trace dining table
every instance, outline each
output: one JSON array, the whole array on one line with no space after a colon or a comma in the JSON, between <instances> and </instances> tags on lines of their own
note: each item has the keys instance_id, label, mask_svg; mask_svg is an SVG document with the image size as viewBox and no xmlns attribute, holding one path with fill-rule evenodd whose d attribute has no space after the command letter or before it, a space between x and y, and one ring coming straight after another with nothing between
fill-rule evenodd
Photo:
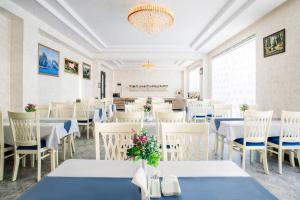
<instances>
[{"instance_id":1,"label":"dining table","mask_svg":"<svg viewBox=\"0 0 300 200\"><path fill-rule=\"evenodd\" d=\"M141 193L139 188L130 182L135 173L141 166L141 162L137 161L105 160L93 160L71 159L66 161L26 192L17 199L22 200L39 200L37 199L50 200L76 199L93 200L99 199L108 200L141 200ZM220 200L229 200L238 199L249 200L258 199L271 200L278 199L232 161L161 161L157 168L151 167L147 167L147 173L150 177L153 173L159 174L160 180L166 176L177 176L181 191L180 196L161 196L160 200L197 200L201 199Z\"/></svg>"}]
</instances>

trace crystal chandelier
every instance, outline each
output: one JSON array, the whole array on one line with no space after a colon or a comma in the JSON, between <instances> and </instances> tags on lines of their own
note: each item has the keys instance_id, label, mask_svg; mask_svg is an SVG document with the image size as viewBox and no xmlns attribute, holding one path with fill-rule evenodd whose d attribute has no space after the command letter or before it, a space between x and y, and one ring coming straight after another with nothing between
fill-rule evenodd
<instances>
[{"instance_id":1,"label":"crystal chandelier","mask_svg":"<svg viewBox=\"0 0 300 200\"><path fill-rule=\"evenodd\" d=\"M151 69L155 67L155 65L151 63L150 63L149 59L144 65L143 63L143 67L146 69Z\"/></svg>"},{"instance_id":2,"label":"crystal chandelier","mask_svg":"<svg viewBox=\"0 0 300 200\"><path fill-rule=\"evenodd\" d=\"M160 32L165 29L169 27L173 24L174 20L174 15L168 8L155 3L150 3L146 4L143 4L137 5L131 8L128 13L128 21L134 26L138 29L149 34L154 34Z\"/></svg>"}]
</instances>

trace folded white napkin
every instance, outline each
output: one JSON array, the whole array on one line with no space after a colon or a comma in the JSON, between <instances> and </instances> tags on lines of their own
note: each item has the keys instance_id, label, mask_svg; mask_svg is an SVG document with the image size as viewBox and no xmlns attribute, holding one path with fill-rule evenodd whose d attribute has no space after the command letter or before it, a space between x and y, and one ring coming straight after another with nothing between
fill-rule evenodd
<instances>
[{"instance_id":1,"label":"folded white napkin","mask_svg":"<svg viewBox=\"0 0 300 200\"><path fill-rule=\"evenodd\" d=\"M137 186L141 188L143 195L148 196L149 196L148 185L147 175L146 174L143 168L141 166L136 172L133 177L133 178L131 182Z\"/></svg>"},{"instance_id":2,"label":"folded white napkin","mask_svg":"<svg viewBox=\"0 0 300 200\"><path fill-rule=\"evenodd\" d=\"M163 195L166 196L179 196L181 193L181 191L177 176L164 176L161 185Z\"/></svg>"}]
</instances>

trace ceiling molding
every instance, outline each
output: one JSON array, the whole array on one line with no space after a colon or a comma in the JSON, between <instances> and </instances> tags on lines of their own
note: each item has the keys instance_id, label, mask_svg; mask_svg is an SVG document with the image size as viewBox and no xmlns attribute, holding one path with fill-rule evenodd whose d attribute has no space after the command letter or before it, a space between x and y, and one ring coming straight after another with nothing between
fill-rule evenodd
<instances>
[{"instance_id":1,"label":"ceiling molding","mask_svg":"<svg viewBox=\"0 0 300 200\"><path fill-rule=\"evenodd\" d=\"M230 7L234 4L236 0L228 0L217 13L206 25L195 38L191 43L190 46L194 49L196 45L203 36L212 26L213 25L217 22Z\"/></svg>"},{"instance_id":2,"label":"ceiling molding","mask_svg":"<svg viewBox=\"0 0 300 200\"><path fill-rule=\"evenodd\" d=\"M256 0L248 0L243 4L229 17L214 31L199 44L195 49L198 50L203 46L209 41L218 33L223 29L235 19L243 12L251 6Z\"/></svg>"},{"instance_id":3,"label":"ceiling molding","mask_svg":"<svg viewBox=\"0 0 300 200\"><path fill-rule=\"evenodd\" d=\"M103 61L99 61L100 65L106 68L106 69L113 70L114 70L114 68L110 66L107 62L102 60Z\"/></svg>"},{"instance_id":4,"label":"ceiling molding","mask_svg":"<svg viewBox=\"0 0 300 200\"><path fill-rule=\"evenodd\" d=\"M94 37L94 39L98 41L101 45L102 47L106 48L107 46L101 38L93 31L79 15L63 0L56 0L57 3L65 10L81 25L90 35Z\"/></svg>"},{"instance_id":5,"label":"ceiling molding","mask_svg":"<svg viewBox=\"0 0 300 200\"><path fill-rule=\"evenodd\" d=\"M154 52L149 55L149 52L133 52L129 53L123 52L113 52L107 53L109 52L104 52L102 53L96 54L94 55L94 59L105 60L139 60L144 59L142 60L149 59L150 56L152 60L164 60L168 59L177 60L198 60L205 57L205 54L198 52Z\"/></svg>"},{"instance_id":6,"label":"ceiling molding","mask_svg":"<svg viewBox=\"0 0 300 200\"><path fill-rule=\"evenodd\" d=\"M54 9L46 0L34 0L37 2L43 7L47 10L53 15L67 26L81 37L85 40L92 46L97 49L97 50L102 51L102 48L95 44L95 42L91 41L82 31L75 26L67 19L61 14Z\"/></svg>"}]
</instances>

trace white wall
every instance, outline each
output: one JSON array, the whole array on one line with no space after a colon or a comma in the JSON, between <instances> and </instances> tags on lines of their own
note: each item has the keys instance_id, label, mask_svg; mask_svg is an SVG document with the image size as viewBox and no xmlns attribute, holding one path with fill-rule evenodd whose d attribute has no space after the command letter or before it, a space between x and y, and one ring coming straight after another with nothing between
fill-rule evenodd
<instances>
[{"instance_id":1,"label":"white wall","mask_svg":"<svg viewBox=\"0 0 300 200\"><path fill-rule=\"evenodd\" d=\"M114 70L114 79L113 81L114 91L116 91L116 84L121 82L122 86L122 97L147 97L151 96L162 97L175 97L176 93L176 90L180 89L184 90L184 76L183 71L179 70L141 70L138 69L134 70ZM155 84L168 85L168 91L145 91L147 92L141 91L129 91L128 86L133 84L140 85L145 85L149 84L150 85Z\"/></svg>"},{"instance_id":2,"label":"white wall","mask_svg":"<svg viewBox=\"0 0 300 200\"><path fill-rule=\"evenodd\" d=\"M209 61L215 55L227 48L248 37L254 34L256 35L256 83L256 92L257 104L263 109L273 109L277 118L280 114L281 110L296 110L300 111L300 53L299 49L300 39L300 0L289 0L281 6L270 13L252 25L209 53ZM286 29L286 52L284 53L265 58L263 56L263 38L284 28ZM211 70L207 70L209 79L205 82L210 91L208 95L211 95Z\"/></svg>"},{"instance_id":3,"label":"white wall","mask_svg":"<svg viewBox=\"0 0 300 200\"><path fill-rule=\"evenodd\" d=\"M6 1L0 3L2 7L0 11L0 52L1 68L0 78L1 82L0 91L0 108L15 110L23 110L24 105L28 103L43 104L53 101L73 101L77 98L82 98L86 99L96 96L95 91L97 83L97 74L98 66L91 57L91 53L76 43L22 9L11 2ZM47 76L38 74L38 44L40 43L60 52L60 68L59 77ZM79 63L79 75L73 75L64 72L64 58L69 58ZM92 65L92 73L91 80L82 79L82 62ZM19 21L15 23L14 18L19 17ZM19 46L15 47L16 41ZM10 81L10 75L12 78Z\"/></svg>"},{"instance_id":4,"label":"white wall","mask_svg":"<svg viewBox=\"0 0 300 200\"><path fill-rule=\"evenodd\" d=\"M10 107L10 60L11 54L10 50L11 50L10 46L11 34L11 25L12 23L10 17L7 13L0 9L0 62L0 83L1 81L0 88L0 110L6 111L8 107L9 109Z\"/></svg>"}]
</instances>

